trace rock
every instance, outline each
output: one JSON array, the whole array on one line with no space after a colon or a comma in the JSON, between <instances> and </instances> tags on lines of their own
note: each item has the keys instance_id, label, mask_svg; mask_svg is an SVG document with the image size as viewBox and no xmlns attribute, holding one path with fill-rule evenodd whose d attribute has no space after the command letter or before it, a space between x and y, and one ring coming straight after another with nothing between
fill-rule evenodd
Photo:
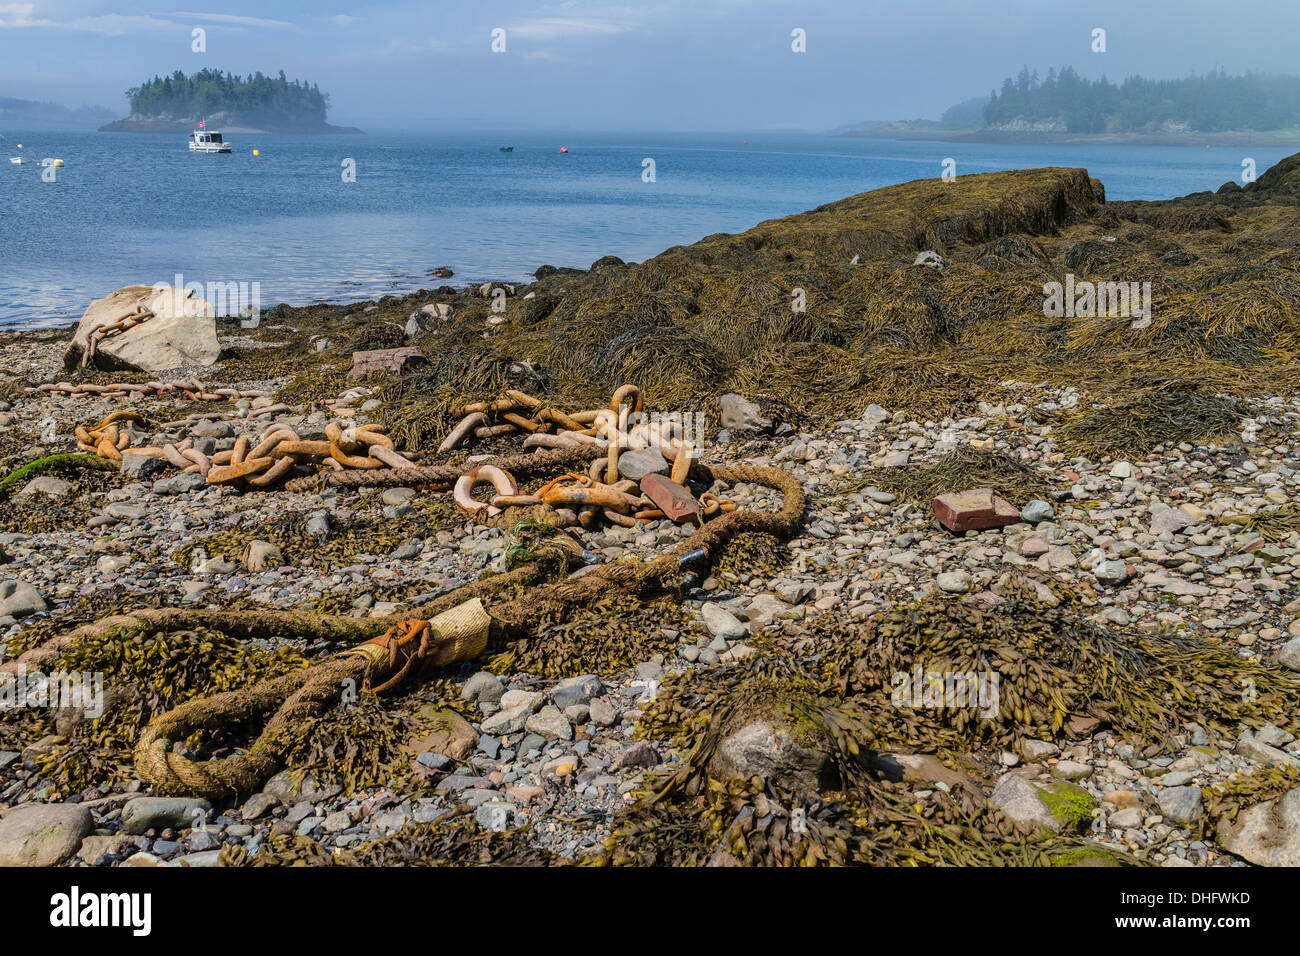
<instances>
[{"instance_id":1,"label":"rock","mask_svg":"<svg viewBox=\"0 0 1300 956\"><path fill-rule=\"evenodd\" d=\"M1179 787L1167 787L1161 790L1158 796L1158 800L1162 815L1166 818L1180 824L1192 823L1199 818L1202 810L1202 790L1197 786L1181 786Z\"/></svg>"},{"instance_id":2,"label":"rock","mask_svg":"<svg viewBox=\"0 0 1300 956\"><path fill-rule=\"evenodd\" d=\"M1090 765L1076 761L1062 760L1052 767L1053 776L1067 780L1076 780L1090 776L1094 770Z\"/></svg>"},{"instance_id":3,"label":"rock","mask_svg":"<svg viewBox=\"0 0 1300 956\"><path fill-rule=\"evenodd\" d=\"M206 800L194 798L139 797L128 801L122 809L121 819L126 832L133 834L142 834L151 829L160 830L168 828L179 829L194 827L199 822L206 820L212 808L211 804Z\"/></svg>"},{"instance_id":4,"label":"rock","mask_svg":"<svg viewBox=\"0 0 1300 956\"><path fill-rule=\"evenodd\" d=\"M738 431L765 431L771 428L772 422L761 415L759 407L738 394L730 393L719 397L719 408L722 428Z\"/></svg>"},{"instance_id":5,"label":"rock","mask_svg":"<svg viewBox=\"0 0 1300 956\"><path fill-rule=\"evenodd\" d=\"M475 818L480 827L491 832L501 832L509 829L513 808L511 804L499 802L488 802L478 806L475 811Z\"/></svg>"},{"instance_id":6,"label":"rock","mask_svg":"<svg viewBox=\"0 0 1300 956\"><path fill-rule=\"evenodd\" d=\"M589 704L590 718L591 722L602 727L609 727L618 721L618 712L604 699L596 698L591 700Z\"/></svg>"},{"instance_id":7,"label":"rock","mask_svg":"<svg viewBox=\"0 0 1300 956\"><path fill-rule=\"evenodd\" d=\"M912 264L927 266L942 270L945 266L945 262L941 255L933 250L925 250L918 253Z\"/></svg>"},{"instance_id":8,"label":"rock","mask_svg":"<svg viewBox=\"0 0 1300 956\"><path fill-rule=\"evenodd\" d=\"M862 420L878 425L890 420L892 416L888 411L878 404L873 403L868 405L862 416Z\"/></svg>"},{"instance_id":9,"label":"rock","mask_svg":"<svg viewBox=\"0 0 1300 956\"><path fill-rule=\"evenodd\" d=\"M1277 660L1278 664L1293 671L1300 671L1300 636L1289 641L1279 649ZM1 590L4 585L0 585Z\"/></svg>"},{"instance_id":10,"label":"rock","mask_svg":"<svg viewBox=\"0 0 1300 956\"><path fill-rule=\"evenodd\" d=\"M468 700L472 699L481 704L499 702L505 691L504 684L498 676L489 672L480 671L471 676L462 687L460 695L462 699Z\"/></svg>"},{"instance_id":11,"label":"rock","mask_svg":"<svg viewBox=\"0 0 1300 956\"><path fill-rule=\"evenodd\" d=\"M280 800L275 796L265 792L261 792L252 795L244 804L241 810L241 816L244 821L251 821L257 819L274 807L280 804Z\"/></svg>"},{"instance_id":12,"label":"rock","mask_svg":"<svg viewBox=\"0 0 1300 956\"><path fill-rule=\"evenodd\" d=\"M32 495L39 494L55 499L64 499L72 489L72 483L51 475L41 475L28 482L18 493L16 497L20 498Z\"/></svg>"},{"instance_id":13,"label":"rock","mask_svg":"<svg viewBox=\"0 0 1300 956\"><path fill-rule=\"evenodd\" d=\"M63 362L68 371L79 366L86 347L89 333L99 325L112 322L142 306L152 312L153 316L127 330L99 340L90 364L105 371L128 370L154 372L185 367L214 365L220 357L214 305L188 291L170 286L133 285L121 288L104 298L93 301L82 316Z\"/></svg>"},{"instance_id":14,"label":"rock","mask_svg":"<svg viewBox=\"0 0 1300 956\"><path fill-rule=\"evenodd\" d=\"M1034 762L1047 759L1060 753L1059 747L1054 742L1029 739L1024 739L1021 744L1021 754L1027 762Z\"/></svg>"},{"instance_id":15,"label":"rock","mask_svg":"<svg viewBox=\"0 0 1300 956\"><path fill-rule=\"evenodd\" d=\"M250 572L260 572L282 565L284 559L278 547L270 542L259 540L255 540L249 543L246 566Z\"/></svg>"},{"instance_id":16,"label":"rock","mask_svg":"<svg viewBox=\"0 0 1300 956\"><path fill-rule=\"evenodd\" d=\"M936 578L936 583L941 590L947 593L966 593L970 587L971 577L969 573L960 570L958 571L941 573Z\"/></svg>"},{"instance_id":17,"label":"rock","mask_svg":"<svg viewBox=\"0 0 1300 956\"><path fill-rule=\"evenodd\" d=\"M525 730L551 738L569 740L573 739L573 730L568 720L559 709L553 706L545 706L526 720L525 725Z\"/></svg>"},{"instance_id":18,"label":"rock","mask_svg":"<svg viewBox=\"0 0 1300 956\"><path fill-rule=\"evenodd\" d=\"M137 846L135 838L127 834L118 833L109 835L101 835L91 834L84 837L77 852L77 857L89 865L95 865L100 858L106 855L126 858Z\"/></svg>"},{"instance_id":19,"label":"rock","mask_svg":"<svg viewBox=\"0 0 1300 956\"><path fill-rule=\"evenodd\" d=\"M701 617L706 627L712 635L730 641L740 640L748 637L748 631L745 625L727 610L716 603L705 603L701 609Z\"/></svg>"},{"instance_id":20,"label":"rock","mask_svg":"<svg viewBox=\"0 0 1300 956\"><path fill-rule=\"evenodd\" d=\"M614 762L614 769L645 768L656 766L662 762L662 757L649 741L643 740L633 744L625 750Z\"/></svg>"},{"instance_id":21,"label":"rock","mask_svg":"<svg viewBox=\"0 0 1300 956\"><path fill-rule=\"evenodd\" d=\"M1272 867L1300 867L1300 788L1294 788L1279 798L1262 802L1241 811L1234 822L1221 817L1218 826L1218 842L1223 849L1256 865Z\"/></svg>"},{"instance_id":22,"label":"rock","mask_svg":"<svg viewBox=\"0 0 1300 956\"><path fill-rule=\"evenodd\" d=\"M1256 740L1268 746L1275 747L1284 747L1296 740L1295 736L1287 731L1271 723L1267 723L1253 734Z\"/></svg>"},{"instance_id":23,"label":"rock","mask_svg":"<svg viewBox=\"0 0 1300 956\"><path fill-rule=\"evenodd\" d=\"M149 455L131 454L123 454L119 468L121 472L131 478L139 480L149 478L166 470L166 463L161 459Z\"/></svg>"},{"instance_id":24,"label":"rock","mask_svg":"<svg viewBox=\"0 0 1300 956\"><path fill-rule=\"evenodd\" d=\"M19 579L7 579L0 582L0 615L8 615L19 619L47 610L47 603L34 587Z\"/></svg>"},{"instance_id":25,"label":"rock","mask_svg":"<svg viewBox=\"0 0 1300 956\"><path fill-rule=\"evenodd\" d=\"M1241 735L1234 749L1236 753L1267 767L1275 765L1300 769L1300 760L1277 748L1266 745L1255 738L1249 731Z\"/></svg>"},{"instance_id":26,"label":"rock","mask_svg":"<svg viewBox=\"0 0 1300 956\"><path fill-rule=\"evenodd\" d=\"M454 759L463 760L469 757L477 748L480 735L473 726L455 711L445 709L426 714L428 731L425 735L411 740L406 746L407 751L414 754L430 751L444 754Z\"/></svg>"},{"instance_id":27,"label":"rock","mask_svg":"<svg viewBox=\"0 0 1300 956\"><path fill-rule=\"evenodd\" d=\"M380 376L403 375L427 364L427 360L419 347L407 346L396 348L353 352L352 365L348 375L349 380L356 380L371 376Z\"/></svg>"},{"instance_id":28,"label":"rock","mask_svg":"<svg viewBox=\"0 0 1300 956\"><path fill-rule=\"evenodd\" d=\"M551 690L551 697L557 708L563 710L579 704L589 704L593 698L604 692L604 687L599 677L595 675L583 675L562 680Z\"/></svg>"},{"instance_id":29,"label":"rock","mask_svg":"<svg viewBox=\"0 0 1300 956\"><path fill-rule=\"evenodd\" d=\"M1177 508L1170 508L1154 516L1150 524L1150 534L1158 535L1168 532L1176 532L1196 523L1195 519L1183 511Z\"/></svg>"},{"instance_id":30,"label":"rock","mask_svg":"<svg viewBox=\"0 0 1300 956\"><path fill-rule=\"evenodd\" d=\"M1111 827L1119 829L1129 829L1141 826L1143 819L1143 812L1138 807L1130 807L1113 812L1108 821Z\"/></svg>"},{"instance_id":31,"label":"rock","mask_svg":"<svg viewBox=\"0 0 1300 956\"><path fill-rule=\"evenodd\" d=\"M1126 479L1132 477L1133 473L1133 468L1130 462L1124 461L1119 461L1114 463L1108 474L1113 478Z\"/></svg>"},{"instance_id":32,"label":"rock","mask_svg":"<svg viewBox=\"0 0 1300 956\"><path fill-rule=\"evenodd\" d=\"M943 494L933 500L932 507L936 517L945 528L953 532L963 532L969 530L982 530L1020 522L1020 511L1004 499L996 495L989 489L976 489L968 491Z\"/></svg>"},{"instance_id":33,"label":"rock","mask_svg":"<svg viewBox=\"0 0 1300 956\"><path fill-rule=\"evenodd\" d=\"M1094 569L1094 573L1099 583L1111 586L1120 586L1127 582L1133 573L1125 562L1116 560L1100 561Z\"/></svg>"},{"instance_id":34,"label":"rock","mask_svg":"<svg viewBox=\"0 0 1300 956\"><path fill-rule=\"evenodd\" d=\"M1054 832L1081 826L1096 804L1090 795L1080 787L1061 781L1042 786L1010 772L999 778L991 794L991 803L1022 829L1033 830L1045 828Z\"/></svg>"},{"instance_id":35,"label":"rock","mask_svg":"<svg viewBox=\"0 0 1300 956\"><path fill-rule=\"evenodd\" d=\"M795 742L789 731L777 728L767 721L759 720L747 724L721 741L714 756L714 774L720 778L731 777L749 778L757 776L789 789L815 791L824 783L831 772L830 760L824 754L804 748Z\"/></svg>"},{"instance_id":36,"label":"rock","mask_svg":"<svg viewBox=\"0 0 1300 956\"><path fill-rule=\"evenodd\" d=\"M263 791L279 799L281 803L291 806L303 801L313 804L320 803L342 792L342 783L336 778L325 774L317 775L310 773L303 775L300 784L295 779L296 775L295 771L285 770L275 775L265 784Z\"/></svg>"},{"instance_id":37,"label":"rock","mask_svg":"<svg viewBox=\"0 0 1300 956\"><path fill-rule=\"evenodd\" d=\"M418 755L416 760L419 765L432 771L439 772L448 770L454 762L451 758L444 754L430 751ZM483 749L482 740L495 740L486 735L482 735L479 749Z\"/></svg>"},{"instance_id":38,"label":"rock","mask_svg":"<svg viewBox=\"0 0 1300 956\"><path fill-rule=\"evenodd\" d=\"M1035 525L1045 521L1051 521L1055 516L1054 509L1050 503L1035 499L1028 502L1021 511L1021 520Z\"/></svg>"},{"instance_id":39,"label":"rock","mask_svg":"<svg viewBox=\"0 0 1300 956\"><path fill-rule=\"evenodd\" d=\"M94 825L90 810L77 804L47 804L29 803L6 811L0 819L0 867L46 867L59 865L76 853L84 837L90 832Z\"/></svg>"},{"instance_id":40,"label":"rock","mask_svg":"<svg viewBox=\"0 0 1300 956\"><path fill-rule=\"evenodd\" d=\"M511 708L504 708L483 721L481 725L483 732L494 735L505 735L517 733L523 730L527 721L532 715L532 707L527 705L519 705Z\"/></svg>"},{"instance_id":41,"label":"rock","mask_svg":"<svg viewBox=\"0 0 1300 956\"><path fill-rule=\"evenodd\" d=\"M620 477L639 482L648 475L653 474L667 475L671 467L658 448L652 446L642 449L624 451L618 458L618 472Z\"/></svg>"}]
</instances>

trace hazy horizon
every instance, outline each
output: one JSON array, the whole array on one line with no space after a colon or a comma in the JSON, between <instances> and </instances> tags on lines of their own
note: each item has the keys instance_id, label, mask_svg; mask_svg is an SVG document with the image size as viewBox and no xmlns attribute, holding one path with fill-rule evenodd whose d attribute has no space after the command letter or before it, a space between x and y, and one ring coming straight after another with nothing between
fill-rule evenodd
<instances>
[{"instance_id":1,"label":"hazy horizon","mask_svg":"<svg viewBox=\"0 0 1300 956\"><path fill-rule=\"evenodd\" d=\"M440 127L665 131L820 132L867 121L938 117L948 106L988 93L1024 65L1040 72L1069 65L1088 77L1180 77L1209 70L1287 72L1293 59L1290 38L1300 31L1300 5L1264 3L1250 17L1230 15L1210 0L1143 4L1101 0L1085 12L1044 8L1035 0L1009 0L988 11L953 0L935 0L918 13L887 4L818 0L794 5L763 0L665 1L646 6L608 0L445 2L435 8L411 2L360 3L321 8L300 0L224 3L219 10L177 11L175 1L133 4L95 0L0 0L0 96L127 111L125 90L155 75L212 68L243 74L256 71L314 82L330 96L330 123L382 130ZM1106 52L1091 51L1095 28L1106 30ZM193 29L203 28L205 52L194 52ZM504 30L504 52L493 52L493 30ZM792 50L794 30L803 30L805 52Z\"/></svg>"}]
</instances>

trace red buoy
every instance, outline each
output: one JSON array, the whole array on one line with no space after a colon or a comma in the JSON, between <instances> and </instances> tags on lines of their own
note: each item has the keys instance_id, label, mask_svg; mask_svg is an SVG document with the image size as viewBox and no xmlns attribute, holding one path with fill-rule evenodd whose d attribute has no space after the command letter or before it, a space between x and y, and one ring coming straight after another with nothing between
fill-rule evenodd
<instances>
[{"instance_id":1,"label":"red buoy","mask_svg":"<svg viewBox=\"0 0 1300 956\"><path fill-rule=\"evenodd\" d=\"M567 153L569 152L566 146L562 146L559 151L561 153Z\"/></svg>"}]
</instances>

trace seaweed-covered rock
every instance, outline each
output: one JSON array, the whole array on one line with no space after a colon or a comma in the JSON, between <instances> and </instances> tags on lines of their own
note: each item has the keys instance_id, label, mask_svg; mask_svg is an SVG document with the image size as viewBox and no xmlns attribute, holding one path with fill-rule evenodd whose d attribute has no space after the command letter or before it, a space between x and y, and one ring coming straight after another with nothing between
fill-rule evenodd
<instances>
[{"instance_id":1,"label":"seaweed-covered rock","mask_svg":"<svg viewBox=\"0 0 1300 956\"><path fill-rule=\"evenodd\" d=\"M745 725L721 741L718 747L712 770L721 777L761 778L786 788L812 792L825 783L831 768L827 755L800 745L787 728L777 727L767 720L758 720Z\"/></svg>"}]
</instances>

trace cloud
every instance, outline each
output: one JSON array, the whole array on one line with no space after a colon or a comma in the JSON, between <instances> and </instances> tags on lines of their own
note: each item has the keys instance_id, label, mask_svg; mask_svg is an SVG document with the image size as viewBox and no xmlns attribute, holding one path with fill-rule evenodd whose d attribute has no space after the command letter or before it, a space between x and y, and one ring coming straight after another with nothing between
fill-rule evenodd
<instances>
[{"instance_id":1,"label":"cloud","mask_svg":"<svg viewBox=\"0 0 1300 956\"><path fill-rule=\"evenodd\" d=\"M0 29L31 28L55 29L112 36L119 36L147 32L158 32L178 29L178 25L170 21L147 15L131 15L109 14L97 16L79 17L62 21L33 16L35 3L0 3Z\"/></svg>"},{"instance_id":2,"label":"cloud","mask_svg":"<svg viewBox=\"0 0 1300 956\"><path fill-rule=\"evenodd\" d=\"M227 14L196 12L171 12L163 15L180 19L199 21L239 27L248 27L296 31L300 30L299 26L291 22L269 19Z\"/></svg>"},{"instance_id":3,"label":"cloud","mask_svg":"<svg viewBox=\"0 0 1300 956\"><path fill-rule=\"evenodd\" d=\"M529 39L548 40L581 37L608 36L626 32L630 27L610 20L586 17L581 18L545 17L526 20L507 29L507 35Z\"/></svg>"},{"instance_id":4,"label":"cloud","mask_svg":"<svg viewBox=\"0 0 1300 956\"><path fill-rule=\"evenodd\" d=\"M328 22L339 27L347 27L362 21L361 17L344 14L337 14L327 18Z\"/></svg>"}]
</instances>

